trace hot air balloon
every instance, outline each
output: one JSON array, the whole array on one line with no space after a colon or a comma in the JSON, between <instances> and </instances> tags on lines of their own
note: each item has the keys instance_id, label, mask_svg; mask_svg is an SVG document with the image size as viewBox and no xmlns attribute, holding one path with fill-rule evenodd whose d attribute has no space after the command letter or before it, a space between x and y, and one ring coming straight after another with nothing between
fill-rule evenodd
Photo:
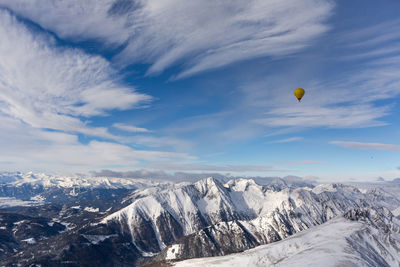
<instances>
[{"instance_id":1,"label":"hot air balloon","mask_svg":"<svg viewBox=\"0 0 400 267\"><path fill-rule=\"evenodd\" d=\"M305 94L305 90L302 88L298 88L294 90L294 94L298 100L300 103L300 101L304 95Z\"/></svg>"}]
</instances>

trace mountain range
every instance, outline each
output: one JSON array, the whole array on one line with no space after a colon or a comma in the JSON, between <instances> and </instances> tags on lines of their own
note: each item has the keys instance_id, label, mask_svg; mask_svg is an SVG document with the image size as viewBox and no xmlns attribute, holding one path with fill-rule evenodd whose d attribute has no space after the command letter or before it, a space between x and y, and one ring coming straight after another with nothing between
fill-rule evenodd
<instances>
[{"instance_id":1,"label":"mountain range","mask_svg":"<svg viewBox=\"0 0 400 267\"><path fill-rule=\"evenodd\" d=\"M138 266L157 266L178 264L176 266L229 266L240 266L244 261L256 266L287 265L308 266L306 262L313 258L316 265L338 264L377 266L398 266L400 251L400 186L391 183L389 191L383 181L381 187L337 184L322 184L316 185L291 179L270 179L262 183L249 179L220 180L211 177L192 183L186 182L176 183L143 179L93 177L65 177L28 173L1 173L0 178L0 197L2 205L0 212L0 264L6 266Z\"/></svg>"}]
</instances>

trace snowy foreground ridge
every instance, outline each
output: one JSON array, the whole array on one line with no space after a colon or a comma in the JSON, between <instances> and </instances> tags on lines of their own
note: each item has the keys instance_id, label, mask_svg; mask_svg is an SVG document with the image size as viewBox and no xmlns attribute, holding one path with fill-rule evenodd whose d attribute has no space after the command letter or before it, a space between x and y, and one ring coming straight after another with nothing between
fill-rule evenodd
<instances>
[{"instance_id":1,"label":"snowy foreground ridge","mask_svg":"<svg viewBox=\"0 0 400 267\"><path fill-rule=\"evenodd\" d=\"M266 266L319 266L323 267L336 266L399 266L400 260L400 251L388 243L387 236L380 236L379 230L363 223L349 220L343 217L337 217L323 224L296 234L284 240L254 248L241 253L233 254L226 256L197 259L182 261L175 264L176 267L217 266L223 267ZM397 239L397 246L400 238L399 233L394 233L392 237Z\"/></svg>"}]
</instances>

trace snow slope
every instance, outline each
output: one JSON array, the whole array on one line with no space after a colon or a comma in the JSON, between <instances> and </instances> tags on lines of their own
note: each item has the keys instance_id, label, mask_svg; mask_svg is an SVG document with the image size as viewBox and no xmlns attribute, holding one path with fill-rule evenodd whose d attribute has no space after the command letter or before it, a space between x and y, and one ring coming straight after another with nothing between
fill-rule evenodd
<instances>
[{"instance_id":1,"label":"snow slope","mask_svg":"<svg viewBox=\"0 0 400 267\"><path fill-rule=\"evenodd\" d=\"M362 229L362 223L349 221L344 218L337 218L319 226L306 230L284 240L273 243L248 250L242 253L233 254L225 256L187 260L177 263L173 266L179 267L212 266L229 267L260 266L336 266L338 263L348 261L352 262L360 259L345 251L348 246L346 237L358 230Z\"/></svg>"},{"instance_id":2,"label":"snow slope","mask_svg":"<svg viewBox=\"0 0 400 267\"><path fill-rule=\"evenodd\" d=\"M336 266L399 266L400 262L400 233L395 231L390 235L384 235L383 230L365 223L357 221L353 221L340 216L333 219L323 224L296 234L284 240L248 250L244 252L225 256L187 260L174 264L175 267L193 267L197 266L208 267L234 267L257 266L261 267L270 266L319 266L323 267ZM391 242L384 241L391 237Z\"/></svg>"}]
</instances>

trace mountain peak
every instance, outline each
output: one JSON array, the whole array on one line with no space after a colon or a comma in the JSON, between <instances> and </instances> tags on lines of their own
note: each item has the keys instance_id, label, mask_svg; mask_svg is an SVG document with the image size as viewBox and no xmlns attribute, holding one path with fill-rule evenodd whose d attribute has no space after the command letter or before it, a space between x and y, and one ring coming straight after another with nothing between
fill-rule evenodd
<instances>
[{"instance_id":1,"label":"mountain peak","mask_svg":"<svg viewBox=\"0 0 400 267\"><path fill-rule=\"evenodd\" d=\"M216 179L213 177L209 177L198 181L194 184L197 189L201 192L206 192L210 189L214 187L220 188L223 187L222 183L217 179Z\"/></svg>"},{"instance_id":2,"label":"mountain peak","mask_svg":"<svg viewBox=\"0 0 400 267\"><path fill-rule=\"evenodd\" d=\"M226 185L231 188L232 188L236 191L246 191L249 187L254 186L258 188L260 188L262 187L258 184L252 179L241 178L241 179L232 180L227 183Z\"/></svg>"},{"instance_id":3,"label":"mountain peak","mask_svg":"<svg viewBox=\"0 0 400 267\"><path fill-rule=\"evenodd\" d=\"M201 180L199 181L203 181L208 184L215 184L220 183L218 180L211 176L209 177Z\"/></svg>"}]
</instances>

